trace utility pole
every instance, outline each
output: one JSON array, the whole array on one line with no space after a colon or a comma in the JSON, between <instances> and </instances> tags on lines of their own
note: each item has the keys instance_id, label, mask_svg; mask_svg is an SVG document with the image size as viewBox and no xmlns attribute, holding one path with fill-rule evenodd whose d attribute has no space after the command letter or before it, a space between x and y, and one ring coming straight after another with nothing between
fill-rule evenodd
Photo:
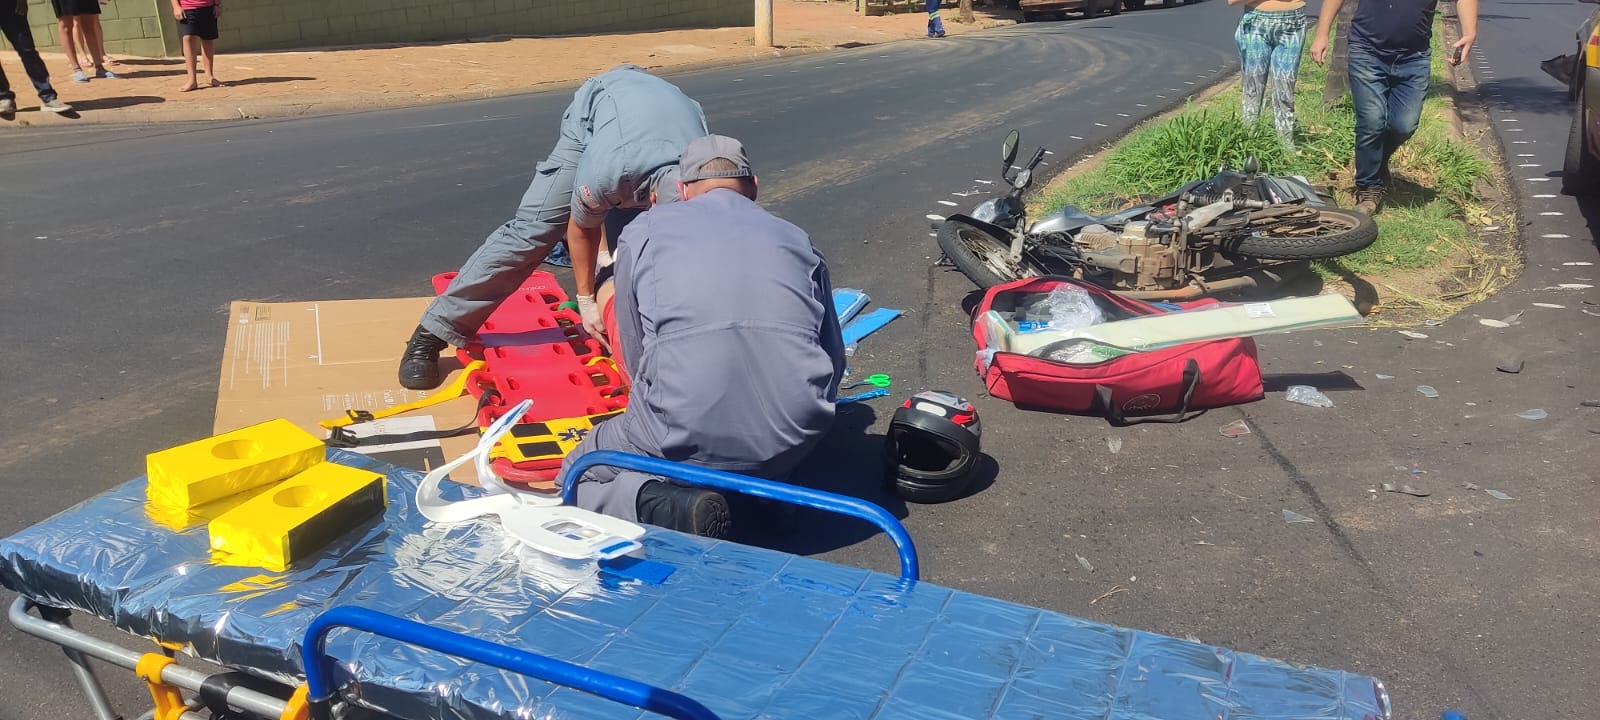
<instances>
[{"instance_id":1,"label":"utility pole","mask_svg":"<svg viewBox=\"0 0 1600 720\"><path fill-rule=\"evenodd\" d=\"M755 0L755 38L754 43L756 47L769 48L774 46L773 9L773 0Z\"/></svg>"}]
</instances>

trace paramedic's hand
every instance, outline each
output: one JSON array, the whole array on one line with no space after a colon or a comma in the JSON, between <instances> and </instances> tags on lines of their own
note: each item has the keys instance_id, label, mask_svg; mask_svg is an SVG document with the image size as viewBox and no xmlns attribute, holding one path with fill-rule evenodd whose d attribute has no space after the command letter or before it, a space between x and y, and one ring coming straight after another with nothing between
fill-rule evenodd
<instances>
[{"instance_id":1,"label":"paramedic's hand","mask_svg":"<svg viewBox=\"0 0 1600 720\"><path fill-rule=\"evenodd\" d=\"M603 343L607 343L602 313L593 295L578 295L576 299L584 327L590 335Z\"/></svg>"}]
</instances>

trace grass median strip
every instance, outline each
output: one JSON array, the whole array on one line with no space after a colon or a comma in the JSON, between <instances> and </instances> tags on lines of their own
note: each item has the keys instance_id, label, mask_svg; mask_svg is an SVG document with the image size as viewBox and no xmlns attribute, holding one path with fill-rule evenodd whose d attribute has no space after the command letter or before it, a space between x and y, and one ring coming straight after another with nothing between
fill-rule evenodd
<instances>
[{"instance_id":1,"label":"grass median strip","mask_svg":"<svg viewBox=\"0 0 1600 720\"><path fill-rule=\"evenodd\" d=\"M1307 59L1302 64L1297 89L1297 148L1287 148L1272 130L1269 111L1258 124L1245 125L1239 116L1240 96L1236 86L1138 128L1109 149L1084 171L1066 174L1032 199L1031 214L1036 217L1070 203L1096 213L1118 209L1215 173L1220 166L1242 167L1247 156L1258 156L1266 173L1300 175L1334 190L1340 206L1353 207L1354 112L1349 98L1326 108L1321 99L1328 71ZM1462 264L1481 265L1486 252L1468 223L1488 225L1488 213L1477 192L1480 181L1488 179L1492 164L1454 134L1442 34L1436 31L1432 85L1426 98L1418 132L1393 158L1394 183L1378 217L1379 239L1371 247L1343 258L1317 263L1324 278L1390 278L1436 268L1461 270ZM1385 306L1438 306L1391 287Z\"/></svg>"}]
</instances>

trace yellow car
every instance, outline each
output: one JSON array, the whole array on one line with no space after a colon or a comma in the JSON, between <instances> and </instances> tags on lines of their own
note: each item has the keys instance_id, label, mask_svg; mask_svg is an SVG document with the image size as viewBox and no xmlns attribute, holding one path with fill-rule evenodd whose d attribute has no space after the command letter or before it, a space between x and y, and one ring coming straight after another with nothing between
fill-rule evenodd
<instances>
[{"instance_id":1,"label":"yellow car","mask_svg":"<svg viewBox=\"0 0 1600 720\"><path fill-rule=\"evenodd\" d=\"M1600 73L1600 11L1579 29L1577 52L1571 63L1567 80L1570 96L1575 100L1574 115L1563 164L1562 179L1562 191L1571 195L1584 195L1594 193L1600 186L1600 141ZM1600 0L1581 0L1590 3L1600 4Z\"/></svg>"}]
</instances>

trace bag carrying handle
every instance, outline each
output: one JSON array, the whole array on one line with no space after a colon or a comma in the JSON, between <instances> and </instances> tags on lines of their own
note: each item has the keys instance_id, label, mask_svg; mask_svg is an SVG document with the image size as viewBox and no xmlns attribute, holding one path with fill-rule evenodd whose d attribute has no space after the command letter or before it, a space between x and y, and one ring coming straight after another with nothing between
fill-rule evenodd
<instances>
[{"instance_id":1,"label":"bag carrying handle","mask_svg":"<svg viewBox=\"0 0 1600 720\"><path fill-rule=\"evenodd\" d=\"M1112 426L1123 427L1144 423L1180 423L1203 414L1205 410L1190 413L1190 406L1195 392L1202 381L1202 375L1198 364L1192 357L1186 360L1183 374L1184 388L1179 408L1175 414L1160 416L1142 417L1131 420L1124 416L1120 407L1113 403L1111 387L1097 384L1095 388L1095 395L1090 410L1102 413Z\"/></svg>"}]
</instances>

